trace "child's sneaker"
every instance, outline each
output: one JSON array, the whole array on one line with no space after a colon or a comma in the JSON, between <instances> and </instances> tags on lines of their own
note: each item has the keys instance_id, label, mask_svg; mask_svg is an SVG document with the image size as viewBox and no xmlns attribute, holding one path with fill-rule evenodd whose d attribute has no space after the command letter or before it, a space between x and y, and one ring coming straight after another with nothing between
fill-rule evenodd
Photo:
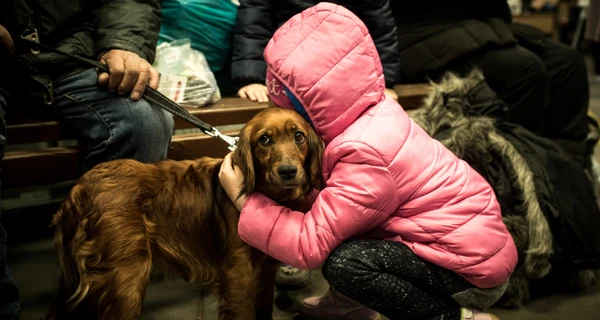
<instances>
[{"instance_id":1,"label":"child's sneaker","mask_svg":"<svg viewBox=\"0 0 600 320\"><path fill-rule=\"evenodd\" d=\"M461 308L461 319L464 320L499 320L499 318L492 314L482 312L474 310L469 309Z\"/></svg>"},{"instance_id":2,"label":"child's sneaker","mask_svg":"<svg viewBox=\"0 0 600 320\"><path fill-rule=\"evenodd\" d=\"M305 315L320 319L351 320L373 320L380 319L379 314L375 311L345 296L338 292L332 292L331 289L328 293L321 297L310 297L303 300L300 308L300 312Z\"/></svg>"}]
</instances>

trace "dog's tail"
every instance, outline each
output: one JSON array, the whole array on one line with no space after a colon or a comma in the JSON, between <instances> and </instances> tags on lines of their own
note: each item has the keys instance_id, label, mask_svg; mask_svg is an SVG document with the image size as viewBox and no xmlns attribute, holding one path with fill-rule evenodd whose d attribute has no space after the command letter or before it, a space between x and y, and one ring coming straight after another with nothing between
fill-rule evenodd
<instances>
[{"instance_id":1,"label":"dog's tail","mask_svg":"<svg viewBox=\"0 0 600 320\"><path fill-rule=\"evenodd\" d=\"M90 288L90 282L86 276L86 265L89 263L88 256L80 254L85 251L86 243L85 231L89 221L86 212L89 208L86 201L85 190L79 185L75 185L52 219L52 226L56 227L54 238L54 244L57 256L58 264L61 271L61 289L60 295L66 299L65 303L69 311L75 308L86 296Z\"/></svg>"},{"instance_id":2,"label":"dog's tail","mask_svg":"<svg viewBox=\"0 0 600 320\"><path fill-rule=\"evenodd\" d=\"M112 198L101 198L102 205L97 205L93 195L103 194L96 186L89 183L80 183L73 188L53 218L52 224L56 227L54 240L61 274L61 297L68 312L75 312L76 306L89 299L91 306L105 319L138 319L152 264L152 257L150 245L151 234L155 232L156 225L140 212L136 212L136 207L123 207L120 202L111 202Z\"/></svg>"}]
</instances>

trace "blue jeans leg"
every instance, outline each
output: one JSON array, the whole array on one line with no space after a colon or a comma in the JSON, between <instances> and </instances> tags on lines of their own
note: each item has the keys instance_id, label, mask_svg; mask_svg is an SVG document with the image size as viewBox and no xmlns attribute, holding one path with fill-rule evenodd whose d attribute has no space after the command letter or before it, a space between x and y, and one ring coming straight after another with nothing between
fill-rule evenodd
<instances>
[{"instance_id":1,"label":"blue jeans leg","mask_svg":"<svg viewBox=\"0 0 600 320\"><path fill-rule=\"evenodd\" d=\"M58 121L74 129L89 151L84 160L84 171L88 170L97 164L110 160L127 158L150 163L165 159L171 139L174 125L173 116L169 113L153 105L142 99L138 101L132 101L128 95L121 96L115 93L111 93L104 87L99 86L97 80L97 73L94 68L69 76L55 83L55 100L53 112Z\"/></svg>"},{"instance_id":2,"label":"blue jeans leg","mask_svg":"<svg viewBox=\"0 0 600 320\"><path fill-rule=\"evenodd\" d=\"M0 224L0 320L11 320L18 319L19 307L19 296L18 289L13 279L7 264L6 254L7 252L7 235L1 223ZM4 92L0 87L0 159L2 158L6 144L6 134L3 111L6 107L6 100L4 96ZM0 220L1 218L1 206L0 208Z\"/></svg>"}]
</instances>

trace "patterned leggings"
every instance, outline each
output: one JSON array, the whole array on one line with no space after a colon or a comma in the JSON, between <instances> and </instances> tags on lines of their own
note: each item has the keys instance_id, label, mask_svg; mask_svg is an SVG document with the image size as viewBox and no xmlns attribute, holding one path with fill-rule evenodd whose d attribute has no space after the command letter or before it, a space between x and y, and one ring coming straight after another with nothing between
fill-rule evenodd
<instances>
[{"instance_id":1,"label":"patterned leggings","mask_svg":"<svg viewBox=\"0 0 600 320\"><path fill-rule=\"evenodd\" d=\"M392 320L398 319L441 320L460 320L460 306L450 297L454 294L475 287L457 274L421 259L416 255L404 244L395 242L379 240L357 240L344 243L331 253L323 268L323 274L333 288L343 294L379 312Z\"/></svg>"}]
</instances>

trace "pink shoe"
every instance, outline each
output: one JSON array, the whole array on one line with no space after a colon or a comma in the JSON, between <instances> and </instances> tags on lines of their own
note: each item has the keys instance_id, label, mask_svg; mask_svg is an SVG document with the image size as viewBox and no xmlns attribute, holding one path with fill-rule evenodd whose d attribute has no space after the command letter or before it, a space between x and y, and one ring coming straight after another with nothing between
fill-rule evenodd
<instances>
[{"instance_id":1,"label":"pink shoe","mask_svg":"<svg viewBox=\"0 0 600 320\"><path fill-rule=\"evenodd\" d=\"M331 289L328 293L321 297L310 297L303 300L300 308L300 312L305 315L320 319L341 320L375 320L380 319L379 314L375 311L345 296L338 292L331 292Z\"/></svg>"},{"instance_id":2,"label":"pink shoe","mask_svg":"<svg viewBox=\"0 0 600 320\"><path fill-rule=\"evenodd\" d=\"M486 313L479 311L468 309L462 308L461 311L461 319L466 320L499 320L499 318L492 314Z\"/></svg>"}]
</instances>

